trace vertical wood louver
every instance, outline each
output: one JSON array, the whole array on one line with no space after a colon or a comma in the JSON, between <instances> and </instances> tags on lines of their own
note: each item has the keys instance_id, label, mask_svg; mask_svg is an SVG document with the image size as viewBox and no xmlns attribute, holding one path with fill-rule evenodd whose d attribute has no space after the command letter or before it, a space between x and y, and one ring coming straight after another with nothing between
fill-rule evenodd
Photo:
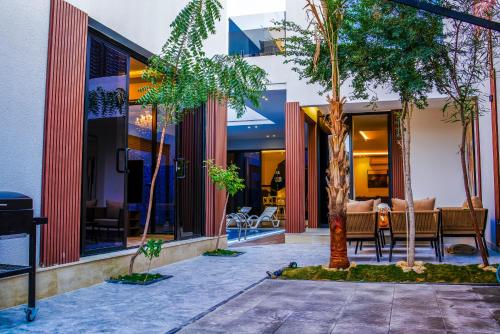
<instances>
[{"instance_id":1,"label":"vertical wood louver","mask_svg":"<svg viewBox=\"0 0 500 334\"><path fill-rule=\"evenodd\" d=\"M285 145L286 151L285 160L286 168L285 178L286 192L286 233L302 233L305 229L305 125L304 114L298 102L287 102L285 106Z\"/></svg>"},{"instance_id":2,"label":"vertical wood louver","mask_svg":"<svg viewBox=\"0 0 500 334\"><path fill-rule=\"evenodd\" d=\"M227 165L227 105L211 98L206 104L206 146L205 159L214 161L216 165L226 167ZM217 189L210 180L207 171L205 171L205 236L215 236L218 232L217 228L224 210L225 196L225 192Z\"/></svg>"},{"instance_id":3,"label":"vertical wood louver","mask_svg":"<svg viewBox=\"0 0 500 334\"><path fill-rule=\"evenodd\" d=\"M48 218L49 224L43 227L42 234L41 265L47 266L78 261L80 254L80 223L82 156L83 125L84 111L86 46L88 23L88 15L62 0L51 0L48 53L45 113L42 206L42 214Z\"/></svg>"}]
</instances>

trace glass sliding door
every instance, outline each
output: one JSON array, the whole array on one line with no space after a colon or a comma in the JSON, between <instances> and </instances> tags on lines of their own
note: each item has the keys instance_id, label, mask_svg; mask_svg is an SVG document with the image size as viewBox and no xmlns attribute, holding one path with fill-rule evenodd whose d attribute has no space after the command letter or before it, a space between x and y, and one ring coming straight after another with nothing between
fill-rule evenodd
<instances>
[{"instance_id":1,"label":"glass sliding door","mask_svg":"<svg viewBox=\"0 0 500 334\"><path fill-rule=\"evenodd\" d=\"M144 230L145 226L154 171L159 152L163 120L163 116L161 108L139 105L138 101L143 94L142 90L148 83L142 79L142 74L146 67L144 63L130 57L130 64L129 80L130 98L128 133L129 164L128 183L128 205L129 217L128 240L127 245L130 247L140 245L140 237ZM175 183L174 166L176 137L175 132L175 126L168 126L163 146L160 166L156 180L153 198L153 203L148 234L155 234L154 239L161 239L167 241L174 239L175 231Z\"/></svg>"},{"instance_id":2,"label":"glass sliding door","mask_svg":"<svg viewBox=\"0 0 500 334\"><path fill-rule=\"evenodd\" d=\"M389 179L390 175L389 162L389 118L388 114L366 114L364 115L352 115L352 122L351 142L352 148L351 162L352 166L352 181L351 190L355 200L363 200L381 198L383 202L389 202Z\"/></svg>"},{"instance_id":3,"label":"glass sliding door","mask_svg":"<svg viewBox=\"0 0 500 334\"><path fill-rule=\"evenodd\" d=\"M88 58L85 127L85 142L83 196L84 202L82 228L82 252L86 254L125 247L127 219L127 185L126 180L128 167L127 156L128 74L129 60L128 56L97 37L89 35Z\"/></svg>"},{"instance_id":4,"label":"glass sliding door","mask_svg":"<svg viewBox=\"0 0 500 334\"><path fill-rule=\"evenodd\" d=\"M161 162L155 191L155 222L152 226L152 233L164 235L164 239L169 240L174 239L175 229L175 166L175 142L176 138L175 133L175 125L171 125L167 127L162 152ZM157 135L156 144L158 148L160 144L162 130L160 122L156 131ZM156 164L156 156L155 161Z\"/></svg>"}]
</instances>

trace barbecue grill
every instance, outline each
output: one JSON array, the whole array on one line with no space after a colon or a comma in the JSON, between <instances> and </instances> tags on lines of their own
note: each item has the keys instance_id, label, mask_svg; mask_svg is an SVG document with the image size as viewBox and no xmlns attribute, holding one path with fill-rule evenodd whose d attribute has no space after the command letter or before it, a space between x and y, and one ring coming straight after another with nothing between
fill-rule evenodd
<instances>
[{"instance_id":1,"label":"barbecue grill","mask_svg":"<svg viewBox=\"0 0 500 334\"><path fill-rule=\"evenodd\" d=\"M8 277L28 273L29 278L28 293L28 306L25 310L26 314L26 319L30 322L35 320L37 313L35 288L36 284L36 226L47 223L47 218L33 218L33 202L31 198L20 193L8 192L0 192L0 240L19 237L29 236L29 264L26 266L0 263L0 278Z\"/></svg>"}]
</instances>

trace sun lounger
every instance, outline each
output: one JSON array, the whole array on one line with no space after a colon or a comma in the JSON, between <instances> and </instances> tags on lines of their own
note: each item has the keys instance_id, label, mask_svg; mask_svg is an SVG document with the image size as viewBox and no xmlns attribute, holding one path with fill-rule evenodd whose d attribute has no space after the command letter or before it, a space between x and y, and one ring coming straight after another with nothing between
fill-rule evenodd
<instances>
[{"instance_id":1,"label":"sun lounger","mask_svg":"<svg viewBox=\"0 0 500 334\"><path fill-rule=\"evenodd\" d=\"M272 206L270 207L266 207L265 209L260 216L254 215L250 216L247 220L250 228L257 228L264 222L270 222L274 228L278 228L280 225L280 220L276 218L277 207Z\"/></svg>"}]
</instances>

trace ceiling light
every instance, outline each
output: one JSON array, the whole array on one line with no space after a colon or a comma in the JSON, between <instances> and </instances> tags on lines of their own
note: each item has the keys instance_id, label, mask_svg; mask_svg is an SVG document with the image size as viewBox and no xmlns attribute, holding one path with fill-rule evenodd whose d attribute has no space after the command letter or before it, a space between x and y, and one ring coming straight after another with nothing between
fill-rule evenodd
<instances>
[{"instance_id":1,"label":"ceiling light","mask_svg":"<svg viewBox=\"0 0 500 334\"><path fill-rule=\"evenodd\" d=\"M254 128L258 128L258 126L254 126Z\"/></svg>"},{"instance_id":2,"label":"ceiling light","mask_svg":"<svg viewBox=\"0 0 500 334\"><path fill-rule=\"evenodd\" d=\"M271 136L274 138L277 136L274 134Z\"/></svg>"},{"instance_id":3,"label":"ceiling light","mask_svg":"<svg viewBox=\"0 0 500 334\"><path fill-rule=\"evenodd\" d=\"M359 131L359 133L363 138L365 141L369 140L369 138L365 132L363 131Z\"/></svg>"},{"instance_id":4,"label":"ceiling light","mask_svg":"<svg viewBox=\"0 0 500 334\"><path fill-rule=\"evenodd\" d=\"M266 135L266 138L270 138L270 135Z\"/></svg>"},{"instance_id":5,"label":"ceiling light","mask_svg":"<svg viewBox=\"0 0 500 334\"><path fill-rule=\"evenodd\" d=\"M251 129L251 126L246 127L249 129Z\"/></svg>"},{"instance_id":6,"label":"ceiling light","mask_svg":"<svg viewBox=\"0 0 500 334\"><path fill-rule=\"evenodd\" d=\"M368 151L362 152L364 151L360 151L356 152L353 152L353 156L387 156L388 154L388 152L380 151Z\"/></svg>"}]
</instances>

